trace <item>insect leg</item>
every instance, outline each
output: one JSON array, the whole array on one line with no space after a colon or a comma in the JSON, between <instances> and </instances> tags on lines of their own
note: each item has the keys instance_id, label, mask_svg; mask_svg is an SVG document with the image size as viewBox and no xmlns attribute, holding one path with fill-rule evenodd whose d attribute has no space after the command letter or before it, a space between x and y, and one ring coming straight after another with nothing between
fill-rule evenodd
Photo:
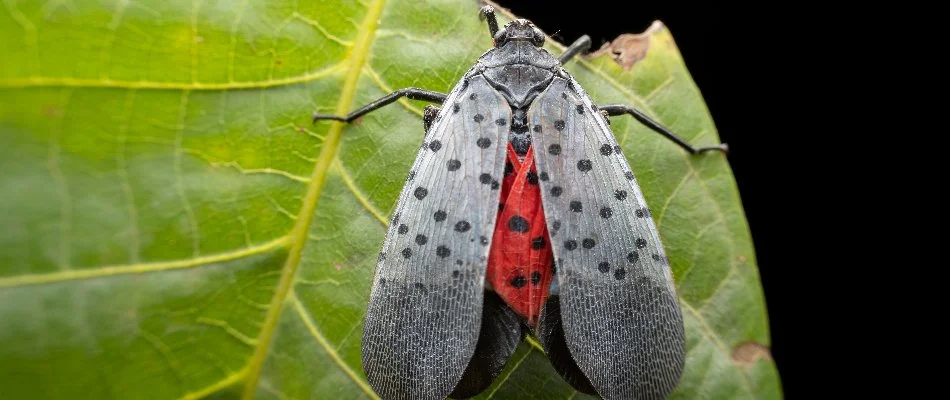
<instances>
[{"instance_id":1,"label":"insect leg","mask_svg":"<svg viewBox=\"0 0 950 400\"><path fill-rule=\"evenodd\" d=\"M598 107L600 111L605 111L608 116L616 116L626 114L632 115L635 119L648 127L652 130L664 136L692 154L697 154L703 152L716 150L728 154L728 145L724 143L717 146L713 146L696 148L661 124L653 120L641 111L625 105L606 105Z\"/></svg>"},{"instance_id":2,"label":"insect leg","mask_svg":"<svg viewBox=\"0 0 950 400\"><path fill-rule=\"evenodd\" d=\"M440 110L438 107L431 105L427 105L424 110L423 120L424 126L424 131L427 133L438 114Z\"/></svg>"},{"instance_id":3,"label":"insect leg","mask_svg":"<svg viewBox=\"0 0 950 400\"><path fill-rule=\"evenodd\" d=\"M586 52L590 49L591 44L591 40L589 36L584 35L579 38L564 51L558 58L559 62L562 64L564 64L578 54Z\"/></svg>"},{"instance_id":4,"label":"insect leg","mask_svg":"<svg viewBox=\"0 0 950 400\"><path fill-rule=\"evenodd\" d=\"M489 27L490 35L493 40L499 29L496 17L494 8L490 5L486 5L480 9L479 14L480 19L487 19Z\"/></svg>"},{"instance_id":5,"label":"insect leg","mask_svg":"<svg viewBox=\"0 0 950 400\"><path fill-rule=\"evenodd\" d=\"M339 116L314 113L313 118L314 123L319 120L334 120L338 121L349 122L363 115L387 105L397 100L402 97L406 97L413 100L421 100L438 103L444 102L447 96L446 94L417 88L404 88L391 93L366 105L359 109L345 116Z\"/></svg>"}]
</instances>

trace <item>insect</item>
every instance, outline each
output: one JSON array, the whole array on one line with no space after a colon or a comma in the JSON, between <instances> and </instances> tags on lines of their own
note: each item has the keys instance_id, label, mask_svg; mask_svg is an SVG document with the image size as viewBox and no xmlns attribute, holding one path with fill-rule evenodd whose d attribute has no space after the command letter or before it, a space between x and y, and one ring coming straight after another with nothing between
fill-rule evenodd
<instances>
[{"instance_id":1,"label":"insect","mask_svg":"<svg viewBox=\"0 0 950 400\"><path fill-rule=\"evenodd\" d=\"M423 117L425 136L399 198L378 259L363 331L362 365L371 387L384 399L420 399L467 398L482 392L494 381L526 334L535 334L556 371L578 391L611 399L650 399L666 397L677 385L685 359L684 329L671 272L660 238L633 173L609 127L609 117L628 114L690 152L726 151L725 144L697 149L637 109L622 105L597 106L562 65L591 46L589 37L581 37L557 58L542 48L546 36L526 20L514 20L500 30L492 6L484 6L479 15L486 20L494 43L447 95L414 87L398 90L344 116L314 114L313 119L348 122L404 97L442 104L441 108L428 104Z\"/></svg>"}]
</instances>

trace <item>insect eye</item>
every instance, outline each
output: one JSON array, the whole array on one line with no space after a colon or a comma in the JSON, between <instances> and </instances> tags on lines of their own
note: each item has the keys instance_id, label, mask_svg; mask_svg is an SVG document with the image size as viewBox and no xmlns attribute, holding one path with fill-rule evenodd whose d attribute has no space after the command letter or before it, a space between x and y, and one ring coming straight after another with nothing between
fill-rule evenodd
<instances>
[{"instance_id":1,"label":"insect eye","mask_svg":"<svg viewBox=\"0 0 950 400\"><path fill-rule=\"evenodd\" d=\"M533 29L534 33L534 37L533 42L536 46L541 47L545 42L545 35L539 29L535 28Z\"/></svg>"},{"instance_id":2,"label":"insect eye","mask_svg":"<svg viewBox=\"0 0 950 400\"><path fill-rule=\"evenodd\" d=\"M500 29L496 34L494 38L494 40L496 47L499 46L503 45L507 39L507 30L505 29Z\"/></svg>"}]
</instances>

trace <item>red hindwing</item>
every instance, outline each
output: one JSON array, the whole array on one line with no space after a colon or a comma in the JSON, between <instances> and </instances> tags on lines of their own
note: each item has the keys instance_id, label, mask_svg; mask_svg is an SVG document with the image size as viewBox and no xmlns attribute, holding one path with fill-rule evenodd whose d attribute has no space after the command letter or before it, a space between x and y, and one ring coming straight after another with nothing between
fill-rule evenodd
<instances>
[{"instance_id":1,"label":"red hindwing","mask_svg":"<svg viewBox=\"0 0 950 400\"><path fill-rule=\"evenodd\" d=\"M516 312L528 320L531 327L535 326L542 306L547 297L553 275L553 255L543 210L538 177L533 158L533 147L530 147L522 163L510 144L507 149L507 158L499 208L499 214L490 251L487 272L488 281L503 300Z\"/></svg>"}]
</instances>

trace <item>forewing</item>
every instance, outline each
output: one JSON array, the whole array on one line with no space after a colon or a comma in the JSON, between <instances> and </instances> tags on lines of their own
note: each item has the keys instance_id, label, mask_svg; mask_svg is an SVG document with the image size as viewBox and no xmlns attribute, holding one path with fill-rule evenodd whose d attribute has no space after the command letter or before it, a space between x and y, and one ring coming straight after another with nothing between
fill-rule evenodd
<instances>
[{"instance_id":1,"label":"forewing","mask_svg":"<svg viewBox=\"0 0 950 400\"><path fill-rule=\"evenodd\" d=\"M606 123L578 84L556 77L530 108L528 116L532 128L538 172L542 179L542 199L556 259L562 320L566 343L579 367L604 398L664 398L677 384L684 361L684 333L673 280L659 235L629 166Z\"/></svg>"},{"instance_id":2,"label":"forewing","mask_svg":"<svg viewBox=\"0 0 950 400\"><path fill-rule=\"evenodd\" d=\"M505 100L479 76L452 91L426 137L400 196L380 255L365 321L363 337L363 366L370 383L380 396L387 399L444 399L459 380L475 348L481 322L485 268L497 212L511 112ZM502 118L505 124L495 123Z\"/></svg>"}]
</instances>

